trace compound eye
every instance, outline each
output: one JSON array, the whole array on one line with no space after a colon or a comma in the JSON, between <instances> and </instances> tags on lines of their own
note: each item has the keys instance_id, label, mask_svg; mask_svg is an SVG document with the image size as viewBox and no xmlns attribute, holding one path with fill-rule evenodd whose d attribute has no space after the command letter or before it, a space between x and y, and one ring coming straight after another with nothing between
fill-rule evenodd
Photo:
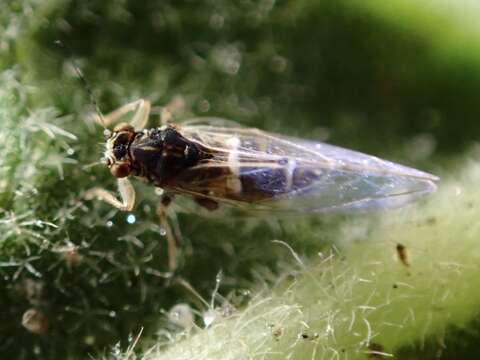
<instances>
[{"instance_id":1,"label":"compound eye","mask_svg":"<svg viewBox=\"0 0 480 360\"><path fill-rule=\"evenodd\" d=\"M118 145L113 149L113 153L115 157L115 159L120 160L124 158L127 154L127 150L126 146L122 145Z\"/></svg>"},{"instance_id":2,"label":"compound eye","mask_svg":"<svg viewBox=\"0 0 480 360\"><path fill-rule=\"evenodd\" d=\"M127 177L130 173L131 172L130 165L127 163L121 163L119 164L114 164L110 169L112 175L118 178L122 178Z\"/></svg>"},{"instance_id":3,"label":"compound eye","mask_svg":"<svg viewBox=\"0 0 480 360\"><path fill-rule=\"evenodd\" d=\"M117 132L124 132L122 131L129 132L135 132L135 129L130 124L126 123L121 123L116 126L115 125L114 131Z\"/></svg>"}]
</instances>

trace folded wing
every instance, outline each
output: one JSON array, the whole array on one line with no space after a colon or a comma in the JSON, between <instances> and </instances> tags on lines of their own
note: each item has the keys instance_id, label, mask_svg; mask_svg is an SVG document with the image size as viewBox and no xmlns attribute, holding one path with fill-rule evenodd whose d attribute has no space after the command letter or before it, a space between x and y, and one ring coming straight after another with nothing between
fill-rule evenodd
<instances>
[{"instance_id":1,"label":"folded wing","mask_svg":"<svg viewBox=\"0 0 480 360\"><path fill-rule=\"evenodd\" d=\"M299 139L265 132L257 129L243 128L221 119L207 119L193 121L180 128L182 135L211 152L212 157L187 171L180 180L178 190L195 195L242 206L247 204L257 209L304 212L326 212L379 209L398 207L435 191L438 178L430 174L372 156L323 143Z\"/></svg>"}]
</instances>

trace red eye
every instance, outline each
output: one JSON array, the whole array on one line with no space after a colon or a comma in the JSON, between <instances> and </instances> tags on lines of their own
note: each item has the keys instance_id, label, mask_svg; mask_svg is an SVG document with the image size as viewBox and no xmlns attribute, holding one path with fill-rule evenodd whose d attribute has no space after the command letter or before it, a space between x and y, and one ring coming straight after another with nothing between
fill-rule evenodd
<instances>
[{"instance_id":1,"label":"red eye","mask_svg":"<svg viewBox=\"0 0 480 360\"><path fill-rule=\"evenodd\" d=\"M127 163L121 163L119 164L114 164L110 169L112 175L118 178L122 178L127 177L130 173L131 172L130 165Z\"/></svg>"},{"instance_id":2,"label":"red eye","mask_svg":"<svg viewBox=\"0 0 480 360\"><path fill-rule=\"evenodd\" d=\"M114 127L114 132L124 132L122 131L129 132L135 132L135 130L130 124L126 123L121 123Z\"/></svg>"}]
</instances>

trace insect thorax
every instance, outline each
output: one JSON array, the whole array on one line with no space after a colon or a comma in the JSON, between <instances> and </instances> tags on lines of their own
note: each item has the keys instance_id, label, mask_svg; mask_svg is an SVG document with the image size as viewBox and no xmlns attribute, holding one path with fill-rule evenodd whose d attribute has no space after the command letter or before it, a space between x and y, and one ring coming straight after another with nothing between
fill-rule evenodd
<instances>
[{"instance_id":1,"label":"insect thorax","mask_svg":"<svg viewBox=\"0 0 480 360\"><path fill-rule=\"evenodd\" d=\"M196 164L202 159L201 152L197 145L185 138L176 130L172 127L152 129L139 132L130 147L130 153L135 171L135 175L141 177L157 186L162 186L176 176L183 170Z\"/></svg>"}]
</instances>

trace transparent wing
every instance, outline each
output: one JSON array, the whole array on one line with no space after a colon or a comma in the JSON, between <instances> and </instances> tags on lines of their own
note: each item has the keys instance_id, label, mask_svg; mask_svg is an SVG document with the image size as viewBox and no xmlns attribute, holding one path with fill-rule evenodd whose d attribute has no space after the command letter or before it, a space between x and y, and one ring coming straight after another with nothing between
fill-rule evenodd
<instances>
[{"instance_id":1,"label":"transparent wing","mask_svg":"<svg viewBox=\"0 0 480 360\"><path fill-rule=\"evenodd\" d=\"M218 127L233 128L245 128L238 123L234 121L222 118L216 117L196 117L194 118L186 119L179 124L184 127L189 126L200 126L212 128Z\"/></svg>"},{"instance_id":2,"label":"transparent wing","mask_svg":"<svg viewBox=\"0 0 480 360\"><path fill-rule=\"evenodd\" d=\"M239 127L232 122L208 118L184 124L179 128L182 135L211 152L212 158L188 170L179 181L179 191L238 205L248 204L258 209L298 211L296 212L321 212L376 209L399 207L435 190L438 178L430 174L361 153L331 145L268 133L257 129Z\"/></svg>"}]
</instances>

